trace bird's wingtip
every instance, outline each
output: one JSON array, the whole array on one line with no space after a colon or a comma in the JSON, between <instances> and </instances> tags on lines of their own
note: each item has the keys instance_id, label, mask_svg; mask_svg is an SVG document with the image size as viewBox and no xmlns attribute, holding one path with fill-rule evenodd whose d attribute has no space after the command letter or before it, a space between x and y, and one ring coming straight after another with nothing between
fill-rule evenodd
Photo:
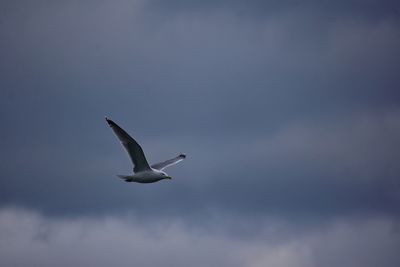
<instances>
[{"instance_id":1,"label":"bird's wingtip","mask_svg":"<svg viewBox=\"0 0 400 267\"><path fill-rule=\"evenodd\" d=\"M110 126L112 124L112 120L110 119L106 116L105 115L105 119Z\"/></svg>"},{"instance_id":2,"label":"bird's wingtip","mask_svg":"<svg viewBox=\"0 0 400 267\"><path fill-rule=\"evenodd\" d=\"M184 159L185 157L186 159L186 154L183 154L183 153L179 155L179 157Z\"/></svg>"}]
</instances>

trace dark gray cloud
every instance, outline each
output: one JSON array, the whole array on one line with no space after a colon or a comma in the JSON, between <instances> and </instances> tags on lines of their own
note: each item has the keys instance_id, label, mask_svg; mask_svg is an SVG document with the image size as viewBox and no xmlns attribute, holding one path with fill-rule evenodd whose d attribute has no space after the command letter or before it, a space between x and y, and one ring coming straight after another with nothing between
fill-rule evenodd
<instances>
[{"instance_id":1,"label":"dark gray cloud","mask_svg":"<svg viewBox=\"0 0 400 267\"><path fill-rule=\"evenodd\" d=\"M234 209L291 213L295 210L318 214L323 211L328 213L346 210L393 210L392 190L386 191L399 170L393 167L386 170L385 162L392 162L398 155L389 152L391 147L397 148L398 79L396 70L398 66L399 24L391 19L378 22L344 20L325 28L310 25L302 12L293 17L281 15L263 22L242 20L225 12L190 16L183 14L160 16L142 3L94 4L87 2L80 5L69 4L21 6L14 5L4 16L1 33L6 37L2 45L3 63L2 96L3 146L3 172L10 179L2 179L3 188L7 188L1 198L7 203L18 202L55 211L89 211L124 209L130 206L127 195L136 203L153 197L111 179L117 169L130 170L129 162L102 120L104 115L109 115L126 127L147 147L153 143L165 148L165 157L183 151L190 155L187 163L175 171L185 170L186 181L172 189L167 185L157 185L163 203L175 202L171 205L152 208L170 211L201 210L216 207ZM283 155L277 165L269 164L274 157L260 153L255 161L244 163L262 143L281 138L291 130L290 138L275 146L275 153ZM312 159L291 158L294 147L286 147L285 142L296 146L298 142L305 142L298 155L311 154L314 144L327 143ZM365 165L348 167L352 159L347 156L356 141L361 143L354 150L365 147L367 153L354 154ZM369 175L382 177L382 187L362 177L366 163L374 166ZM363 125L347 130L353 122L359 126L358 120L366 120L368 129L364 130ZM371 143L384 148L373 158ZM155 144L150 147L149 156L161 153ZM334 159L330 154L332 146L338 146ZM178 197L163 201L176 191L180 193ZM190 202L181 203L180 198L191 198ZM125 163L114 168L117 159ZM327 134L329 127L333 127L336 132ZM320 159L319 165L311 164L314 159ZM193 168L199 175L194 177L190 172ZM336 196L340 191L343 196L339 202ZM70 199L71 192L79 197ZM238 201L238 195L247 200ZM140 210L141 204L132 204ZM242 147L250 151L245 155ZM344 157L348 162L337 161ZM205 180L193 184L193 180ZM121 190L127 194L117 194Z\"/></svg>"},{"instance_id":2,"label":"dark gray cloud","mask_svg":"<svg viewBox=\"0 0 400 267\"><path fill-rule=\"evenodd\" d=\"M0 118L2 122L0 161L0 207L25 207L43 214L39 220L55 220L71 216L78 220L104 216L114 217L129 214L140 221L178 221L187 227L212 231L256 242L257 231L271 220L291 225L290 235L297 241L340 218L345 223L356 218L396 221L399 214L399 167L400 135L399 52L400 43L398 9L394 1L307 2L215 1L170 1L168 5L155 1L80 2L6 1L0 15ZM104 120L105 114L119 123L142 144L151 162L159 161L181 152L189 154L187 160L169 171L176 179L148 186L127 184L117 179L114 174L131 172L131 166L128 158ZM384 234L372 237L388 247L399 246ZM328 258L343 252L330 250L318 252ZM355 257L349 256L329 266L345 265ZM294 256L294 260L309 262L308 254ZM324 260L315 259L316 265L329 265ZM285 231L278 231L276 239L281 241ZM292 265L283 260L282 266Z\"/></svg>"},{"instance_id":3,"label":"dark gray cloud","mask_svg":"<svg viewBox=\"0 0 400 267\"><path fill-rule=\"evenodd\" d=\"M218 12L225 11L232 12L237 15L246 17L251 19L280 14L288 11L305 12L310 12L310 14L317 14L322 19L329 19L348 16L360 18L365 17L371 19L379 19L383 17L397 17L400 12L400 6L397 1L391 0L383 0L385 1L373 0L364 1L360 0L340 1L321 1L309 0L305 1L293 0L283 0L285 1L269 0L265 1L259 0L249 0L251 1L235 0L201 1L195 0L190 1L176 0L166 2L158 0L152 0L152 7L161 8L164 12L167 10L173 13L180 12L210 12L214 11Z\"/></svg>"}]
</instances>

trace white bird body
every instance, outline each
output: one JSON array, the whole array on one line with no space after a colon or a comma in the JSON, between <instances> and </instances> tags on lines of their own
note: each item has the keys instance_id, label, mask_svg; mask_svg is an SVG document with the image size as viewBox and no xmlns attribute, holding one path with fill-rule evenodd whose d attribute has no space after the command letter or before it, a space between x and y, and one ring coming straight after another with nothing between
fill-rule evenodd
<instances>
[{"instance_id":1,"label":"white bird body","mask_svg":"<svg viewBox=\"0 0 400 267\"><path fill-rule=\"evenodd\" d=\"M106 117L107 122L117 136L128 153L131 159L134 166L133 170L135 174L131 175L116 175L128 182L149 183L157 182L163 179L173 179L169 176L162 170L181 161L186 158L187 155L181 154L176 157L150 166L148 163L143 151L141 147L133 138L114 122Z\"/></svg>"},{"instance_id":2,"label":"white bird body","mask_svg":"<svg viewBox=\"0 0 400 267\"><path fill-rule=\"evenodd\" d=\"M151 170L148 170L135 173L132 175L116 175L119 177L123 179L128 182L149 183L151 183L159 181L163 179L171 179L171 177L169 176L164 172L151 168Z\"/></svg>"}]
</instances>

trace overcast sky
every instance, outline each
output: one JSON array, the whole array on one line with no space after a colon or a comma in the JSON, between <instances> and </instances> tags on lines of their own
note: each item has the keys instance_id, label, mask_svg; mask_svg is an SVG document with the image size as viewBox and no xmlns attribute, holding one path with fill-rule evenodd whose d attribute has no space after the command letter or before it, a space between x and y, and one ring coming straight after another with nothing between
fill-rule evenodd
<instances>
[{"instance_id":1,"label":"overcast sky","mask_svg":"<svg viewBox=\"0 0 400 267\"><path fill-rule=\"evenodd\" d=\"M213 1L183 0L52 1L2 0L0 8L0 266L271 266L320 267L371 266L396 267L400 262L400 59L400 3L391 0L305 1L217 0ZM104 120L104 116L110 117L130 133L142 146L149 161L155 163L186 152L187 160L166 170L174 179L146 185L120 181L115 174L128 174L133 170L129 158Z\"/></svg>"}]
</instances>

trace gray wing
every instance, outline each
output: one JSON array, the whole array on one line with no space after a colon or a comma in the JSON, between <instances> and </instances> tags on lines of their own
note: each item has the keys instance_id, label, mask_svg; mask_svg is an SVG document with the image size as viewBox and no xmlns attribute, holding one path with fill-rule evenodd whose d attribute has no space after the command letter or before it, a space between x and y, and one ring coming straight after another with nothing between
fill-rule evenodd
<instances>
[{"instance_id":1,"label":"gray wing","mask_svg":"<svg viewBox=\"0 0 400 267\"><path fill-rule=\"evenodd\" d=\"M146 159L143 151L140 145L126 132L114 122L106 117L106 120L109 125L117 136L120 141L127 151L131 159L134 166L133 172L138 172L151 169Z\"/></svg>"},{"instance_id":2,"label":"gray wing","mask_svg":"<svg viewBox=\"0 0 400 267\"><path fill-rule=\"evenodd\" d=\"M184 154L180 154L180 155L174 158L158 163L152 165L151 167L158 170L162 170L172 165L176 164L186 158L186 155Z\"/></svg>"}]
</instances>

